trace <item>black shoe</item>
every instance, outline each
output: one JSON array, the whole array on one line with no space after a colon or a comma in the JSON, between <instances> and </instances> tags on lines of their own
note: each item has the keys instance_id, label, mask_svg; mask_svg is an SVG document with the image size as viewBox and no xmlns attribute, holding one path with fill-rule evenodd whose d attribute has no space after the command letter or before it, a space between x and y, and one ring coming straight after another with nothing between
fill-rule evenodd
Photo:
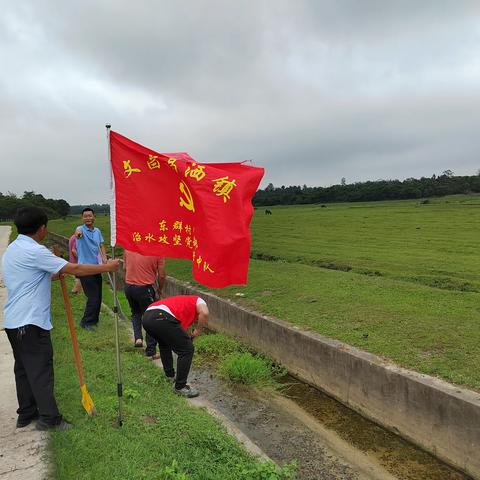
<instances>
[{"instance_id":1,"label":"black shoe","mask_svg":"<svg viewBox=\"0 0 480 480\"><path fill-rule=\"evenodd\" d=\"M57 430L61 431L65 431L69 430L73 428L73 425L63 419L62 419L60 423L55 425L51 425L41 421L38 421L36 425L36 429L40 431Z\"/></svg>"},{"instance_id":2,"label":"black shoe","mask_svg":"<svg viewBox=\"0 0 480 480\"><path fill-rule=\"evenodd\" d=\"M174 393L181 396L188 398L193 398L199 396L199 391L194 388L187 385L181 389L178 389L174 387Z\"/></svg>"},{"instance_id":3,"label":"black shoe","mask_svg":"<svg viewBox=\"0 0 480 480\"><path fill-rule=\"evenodd\" d=\"M37 419L38 419L39 416L38 411L36 413L29 417L24 417L23 419L20 415L17 419L16 426L16 428L23 428L27 426L33 421Z\"/></svg>"}]
</instances>

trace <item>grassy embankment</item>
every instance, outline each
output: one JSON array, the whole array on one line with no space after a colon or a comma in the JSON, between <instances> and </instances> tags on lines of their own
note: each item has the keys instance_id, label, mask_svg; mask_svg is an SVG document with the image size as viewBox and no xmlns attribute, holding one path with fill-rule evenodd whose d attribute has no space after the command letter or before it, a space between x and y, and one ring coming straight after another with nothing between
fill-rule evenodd
<instances>
[{"instance_id":1,"label":"grassy embankment","mask_svg":"<svg viewBox=\"0 0 480 480\"><path fill-rule=\"evenodd\" d=\"M88 389L94 400L98 413L96 417L88 418L81 406L77 376L72 360L72 351L59 284L55 282L52 298L52 311L55 328L52 332L55 356L56 392L61 410L76 426L72 431L53 433L50 438L56 479L101 479L106 478L184 480L190 479L211 480L266 478L294 478L286 474L293 471L288 467L281 473L275 474L275 467L258 463L204 411L189 407L185 400L176 396L158 368L144 359L142 352L131 347L130 334L124 323L121 329L122 363L124 390L124 425L120 429L116 425L117 414L116 377L114 356L113 319L108 315L102 315L98 330L94 333L78 330ZM75 317L80 318L85 300L79 296L72 298Z\"/></svg>"},{"instance_id":2,"label":"grassy embankment","mask_svg":"<svg viewBox=\"0 0 480 480\"><path fill-rule=\"evenodd\" d=\"M251 260L248 286L215 290L217 294L248 306L264 314L275 316L390 359L403 366L480 390L480 256L478 252L480 233L480 196L456 196L430 200L429 205L415 201L400 201L345 204L328 204L324 209L319 206L272 207L273 215L265 215L263 209L257 210L252 222L252 254L256 259ZM190 261L167 260L167 272L178 279L192 282ZM78 223L77 219L51 221L50 230L68 235ZM99 217L97 223L107 239L109 234L108 217ZM242 299L234 295L239 291L245 295Z\"/></svg>"}]
</instances>

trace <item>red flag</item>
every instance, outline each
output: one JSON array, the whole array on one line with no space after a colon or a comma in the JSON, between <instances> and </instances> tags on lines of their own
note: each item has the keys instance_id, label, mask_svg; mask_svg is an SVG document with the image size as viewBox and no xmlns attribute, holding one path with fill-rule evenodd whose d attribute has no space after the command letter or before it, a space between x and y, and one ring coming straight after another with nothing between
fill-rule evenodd
<instances>
[{"instance_id":1,"label":"red flag","mask_svg":"<svg viewBox=\"0 0 480 480\"><path fill-rule=\"evenodd\" d=\"M111 209L112 245L120 244L126 249L146 255L191 259L194 279L206 286L219 288L234 284L246 284L251 241L249 227L253 212L251 200L264 174L264 169L245 165L240 163L204 164L197 162L186 153L158 153L140 145L112 131L110 137L113 196Z\"/></svg>"}]
</instances>

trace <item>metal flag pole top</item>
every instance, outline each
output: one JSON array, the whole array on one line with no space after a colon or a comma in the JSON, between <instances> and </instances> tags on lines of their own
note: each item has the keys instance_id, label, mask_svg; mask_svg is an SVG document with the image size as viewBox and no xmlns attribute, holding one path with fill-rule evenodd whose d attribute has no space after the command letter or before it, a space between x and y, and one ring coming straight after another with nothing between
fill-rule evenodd
<instances>
[{"instance_id":1,"label":"metal flag pole top","mask_svg":"<svg viewBox=\"0 0 480 480\"><path fill-rule=\"evenodd\" d=\"M117 301L116 278L116 272L112 272L113 305L115 332L116 367L117 371L117 385L118 407L118 425L123 426L123 407L122 403L123 391L123 387L120 356L119 323L119 319ZM113 173L111 167L110 133L111 124L106 124L107 134L107 142L108 156L111 174L111 188L112 196L110 205L111 229L111 239L112 259L115 259L115 239L116 235L115 228L115 205L114 182Z\"/></svg>"}]
</instances>

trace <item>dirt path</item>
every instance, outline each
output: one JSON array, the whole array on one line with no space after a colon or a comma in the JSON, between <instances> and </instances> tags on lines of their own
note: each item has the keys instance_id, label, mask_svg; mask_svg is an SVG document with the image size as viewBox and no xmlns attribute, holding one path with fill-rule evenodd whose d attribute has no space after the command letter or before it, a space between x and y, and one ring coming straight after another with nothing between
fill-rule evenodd
<instances>
[{"instance_id":1,"label":"dirt path","mask_svg":"<svg viewBox=\"0 0 480 480\"><path fill-rule=\"evenodd\" d=\"M18 406L13 371L13 357L10 345L3 329L3 308L7 295L6 289L3 285L3 277L0 269L0 323L2 330L0 334L0 389L1 393L0 412L0 480L7 480L45 480L48 475L48 469L45 457L47 437L45 433L36 431L34 424L22 429L16 429L16 410ZM0 226L0 258L7 247L10 233L10 226Z\"/></svg>"}]
</instances>

